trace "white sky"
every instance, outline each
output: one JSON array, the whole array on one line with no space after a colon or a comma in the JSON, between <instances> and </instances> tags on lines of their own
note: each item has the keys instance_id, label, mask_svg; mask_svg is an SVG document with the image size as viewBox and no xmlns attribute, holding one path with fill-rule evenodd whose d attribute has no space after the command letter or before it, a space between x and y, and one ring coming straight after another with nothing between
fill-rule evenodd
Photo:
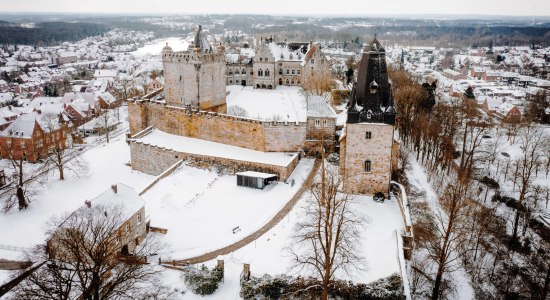
<instances>
[{"instance_id":1,"label":"white sky","mask_svg":"<svg viewBox=\"0 0 550 300\"><path fill-rule=\"evenodd\" d=\"M292 0L0 0L0 12L57 12L70 13L79 12L92 13L157 14L161 13L176 14L227 14L238 14L317 15L359 15L388 14L454 14L499 15L550 16L550 0L400 0L304 0L300 1Z\"/></svg>"}]
</instances>

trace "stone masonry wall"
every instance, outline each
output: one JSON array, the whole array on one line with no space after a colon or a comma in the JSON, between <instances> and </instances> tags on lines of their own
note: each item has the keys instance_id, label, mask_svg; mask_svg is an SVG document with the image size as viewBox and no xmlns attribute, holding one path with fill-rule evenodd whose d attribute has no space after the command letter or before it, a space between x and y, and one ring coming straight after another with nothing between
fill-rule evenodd
<instances>
[{"instance_id":1,"label":"stone masonry wall","mask_svg":"<svg viewBox=\"0 0 550 300\"><path fill-rule=\"evenodd\" d=\"M201 112L147 101L142 102L137 101L128 103L131 134L134 134L150 126L171 134L201 139L254 150L268 152L293 152L298 151L303 147L306 134L306 123L289 123L279 122L275 125L271 122L267 122L205 112Z\"/></svg>"},{"instance_id":2,"label":"stone masonry wall","mask_svg":"<svg viewBox=\"0 0 550 300\"><path fill-rule=\"evenodd\" d=\"M254 171L278 174L280 180L285 180L289 177L299 161L298 155L288 166L279 166L267 164L237 160L187 153L150 145L135 141L130 141L131 155L131 163L132 169L140 171L148 174L157 176L181 159L186 161L195 167L202 168L208 168L212 166L221 166L234 173L242 171Z\"/></svg>"},{"instance_id":3,"label":"stone masonry wall","mask_svg":"<svg viewBox=\"0 0 550 300\"><path fill-rule=\"evenodd\" d=\"M347 124L346 130L345 145L341 147L340 164L340 171L343 172L344 180L344 192L348 193L372 195L377 192L381 192L388 196L389 192L391 173L393 134L394 126L383 124L358 123L356 124ZM371 172L365 172L365 160L371 160ZM371 139L366 139L366 132L371 132Z\"/></svg>"}]
</instances>

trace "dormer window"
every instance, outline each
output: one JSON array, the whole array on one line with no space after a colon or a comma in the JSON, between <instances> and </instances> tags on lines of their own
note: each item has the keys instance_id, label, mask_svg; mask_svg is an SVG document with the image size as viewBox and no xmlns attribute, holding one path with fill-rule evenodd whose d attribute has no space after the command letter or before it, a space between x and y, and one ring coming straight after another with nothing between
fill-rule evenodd
<instances>
[{"instance_id":1,"label":"dormer window","mask_svg":"<svg viewBox=\"0 0 550 300\"><path fill-rule=\"evenodd\" d=\"M374 80L370 85L370 93L372 94L376 94L378 89L378 85Z\"/></svg>"},{"instance_id":2,"label":"dormer window","mask_svg":"<svg viewBox=\"0 0 550 300\"><path fill-rule=\"evenodd\" d=\"M367 110L366 117L369 121L372 117L372 112L370 109L368 112Z\"/></svg>"}]
</instances>

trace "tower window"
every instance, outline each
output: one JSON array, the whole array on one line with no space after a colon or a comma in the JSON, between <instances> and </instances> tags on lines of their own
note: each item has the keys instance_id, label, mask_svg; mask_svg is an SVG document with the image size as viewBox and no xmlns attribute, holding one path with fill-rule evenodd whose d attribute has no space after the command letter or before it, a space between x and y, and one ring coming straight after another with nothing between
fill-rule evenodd
<instances>
[{"instance_id":1,"label":"tower window","mask_svg":"<svg viewBox=\"0 0 550 300\"><path fill-rule=\"evenodd\" d=\"M365 163L365 172L371 172L371 162L370 160L366 160Z\"/></svg>"},{"instance_id":2,"label":"tower window","mask_svg":"<svg viewBox=\"0 0 550 300\"><path fill-rule=\"evenodd\" d=\"M372 133L370 132L366 132L366 139L371 139Z\"/></svg>"}]
</instances>

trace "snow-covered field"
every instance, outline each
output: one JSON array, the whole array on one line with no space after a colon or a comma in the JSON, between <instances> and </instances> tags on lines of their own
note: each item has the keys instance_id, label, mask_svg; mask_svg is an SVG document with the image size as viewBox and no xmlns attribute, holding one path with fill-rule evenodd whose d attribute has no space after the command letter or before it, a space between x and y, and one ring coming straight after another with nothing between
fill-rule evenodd
<instances>
[{"instance_id":1,"label":"snow-covered field","mask_svg":"<svg viewBox=\"0 0 550 300\"><path fill-rule=\"evenodd\" d=\"M173 51L183 51L188 49L189 43L188 41L183 39L179 37L169 37L171 38L161 39L155 40L148 44L130 53L131 54L138 57L148 55L160 55L162 48L166 46L166 42L171 47Z\"/></svg>"},{"instance_id":2,"label":"snow-covered field","mask_svg":"<svg viewBox=\"0 0 550 300\"><path fill-rule=\"evenodd\" d=\"M228 93L227 98L227 106L229 111L232 106L239 106L246 110L249 118L259 119L271 121L285 121L294 122L296 121L305 122L307 117L307 101L302 88L294 86L278 86L275 90L263 89L255 89L252 87L246 87L235 85L225 87Z\"/></svg>"},{"instance_id":3,"label":"snow-covered field","mask_svg":"<svg viewBox=\"0 0 550 300\"><path fill-rule=\"evenodd\" d=\"M297 221L303 217L303 205L307 205L304 197L285 219L264 235L254 242L230 254L218 258L225 260L225 274L224 281L214 295L203 297L195 295L190 291L176 298L185 300L204 299L240 299L239 295L240 287L239 279L244 263L250 263L252 276L260 276L266 273L273 275L280 274L298 275L297 271L289 269L292 262L285 250L289 245L289 238ZM366 217L369 221L363 235L361 248L362 256L366 258L367 269L355 272L350 280L367 283L400 272L397 256L397 243L395 231L403 229L403 225L398 204L394 200L381 203L374 202L371 197L356 197L357 203L352 204L355 212ZM187 290L179 271L166 270L164 276L164 283L181 291ZM205 264L211 268L215 265L216 261L211 261Z\"/></svg>"},{"instance_id":4,"label":"snow-covered field","mask_svg":"<svg viewBox=\"0 0 550 300\"><path fill-rule=\"evenodd\" d=\"M296 182L294 186L280 182L270 185L263 190L236 186L236 175L226 175L220 176L216 172L189 167L184 165L172 175L162 180L150 190L142 196L146 203L146 213L150 216L152 226L169 229L165 239L169 248L160 253L160 257L169 257L177 259L185 259L232 244L260 228L270 220L291 198L298 190L313 166L313 161L308 159L302 159L291 176ZM231 230L238 226L240 231L234 234Z\"/></svg>"},{"instance_id":5,"label":"snow-covered field","mask_svg":"<svg viewBox=\"0 0 550 300\"><path fill-rule=\"evenodd\" d=\"M126 163L130 161L130 152L123 135L119 135L108 144L102 144L85 152L82 157L88 164L87 172L78 177L71 173L67 174L67 179L63 181L58 180L57 174L52 175L49 179L46 186L40 188L39 193L30 204L28 209L23 211L15 210L7 214L0 214L0 228L4 228L0 232L0 244L21 247L31 247L44 241L48 221L54 216L58 216L74 210L83 205L85 200L94 198L110 187L114 183L120 182L139 190L155 177L132 170ZM16 251L0 250L0 258L16 258L14 253L20 254Z\"/></svg>"}]
</instances>

